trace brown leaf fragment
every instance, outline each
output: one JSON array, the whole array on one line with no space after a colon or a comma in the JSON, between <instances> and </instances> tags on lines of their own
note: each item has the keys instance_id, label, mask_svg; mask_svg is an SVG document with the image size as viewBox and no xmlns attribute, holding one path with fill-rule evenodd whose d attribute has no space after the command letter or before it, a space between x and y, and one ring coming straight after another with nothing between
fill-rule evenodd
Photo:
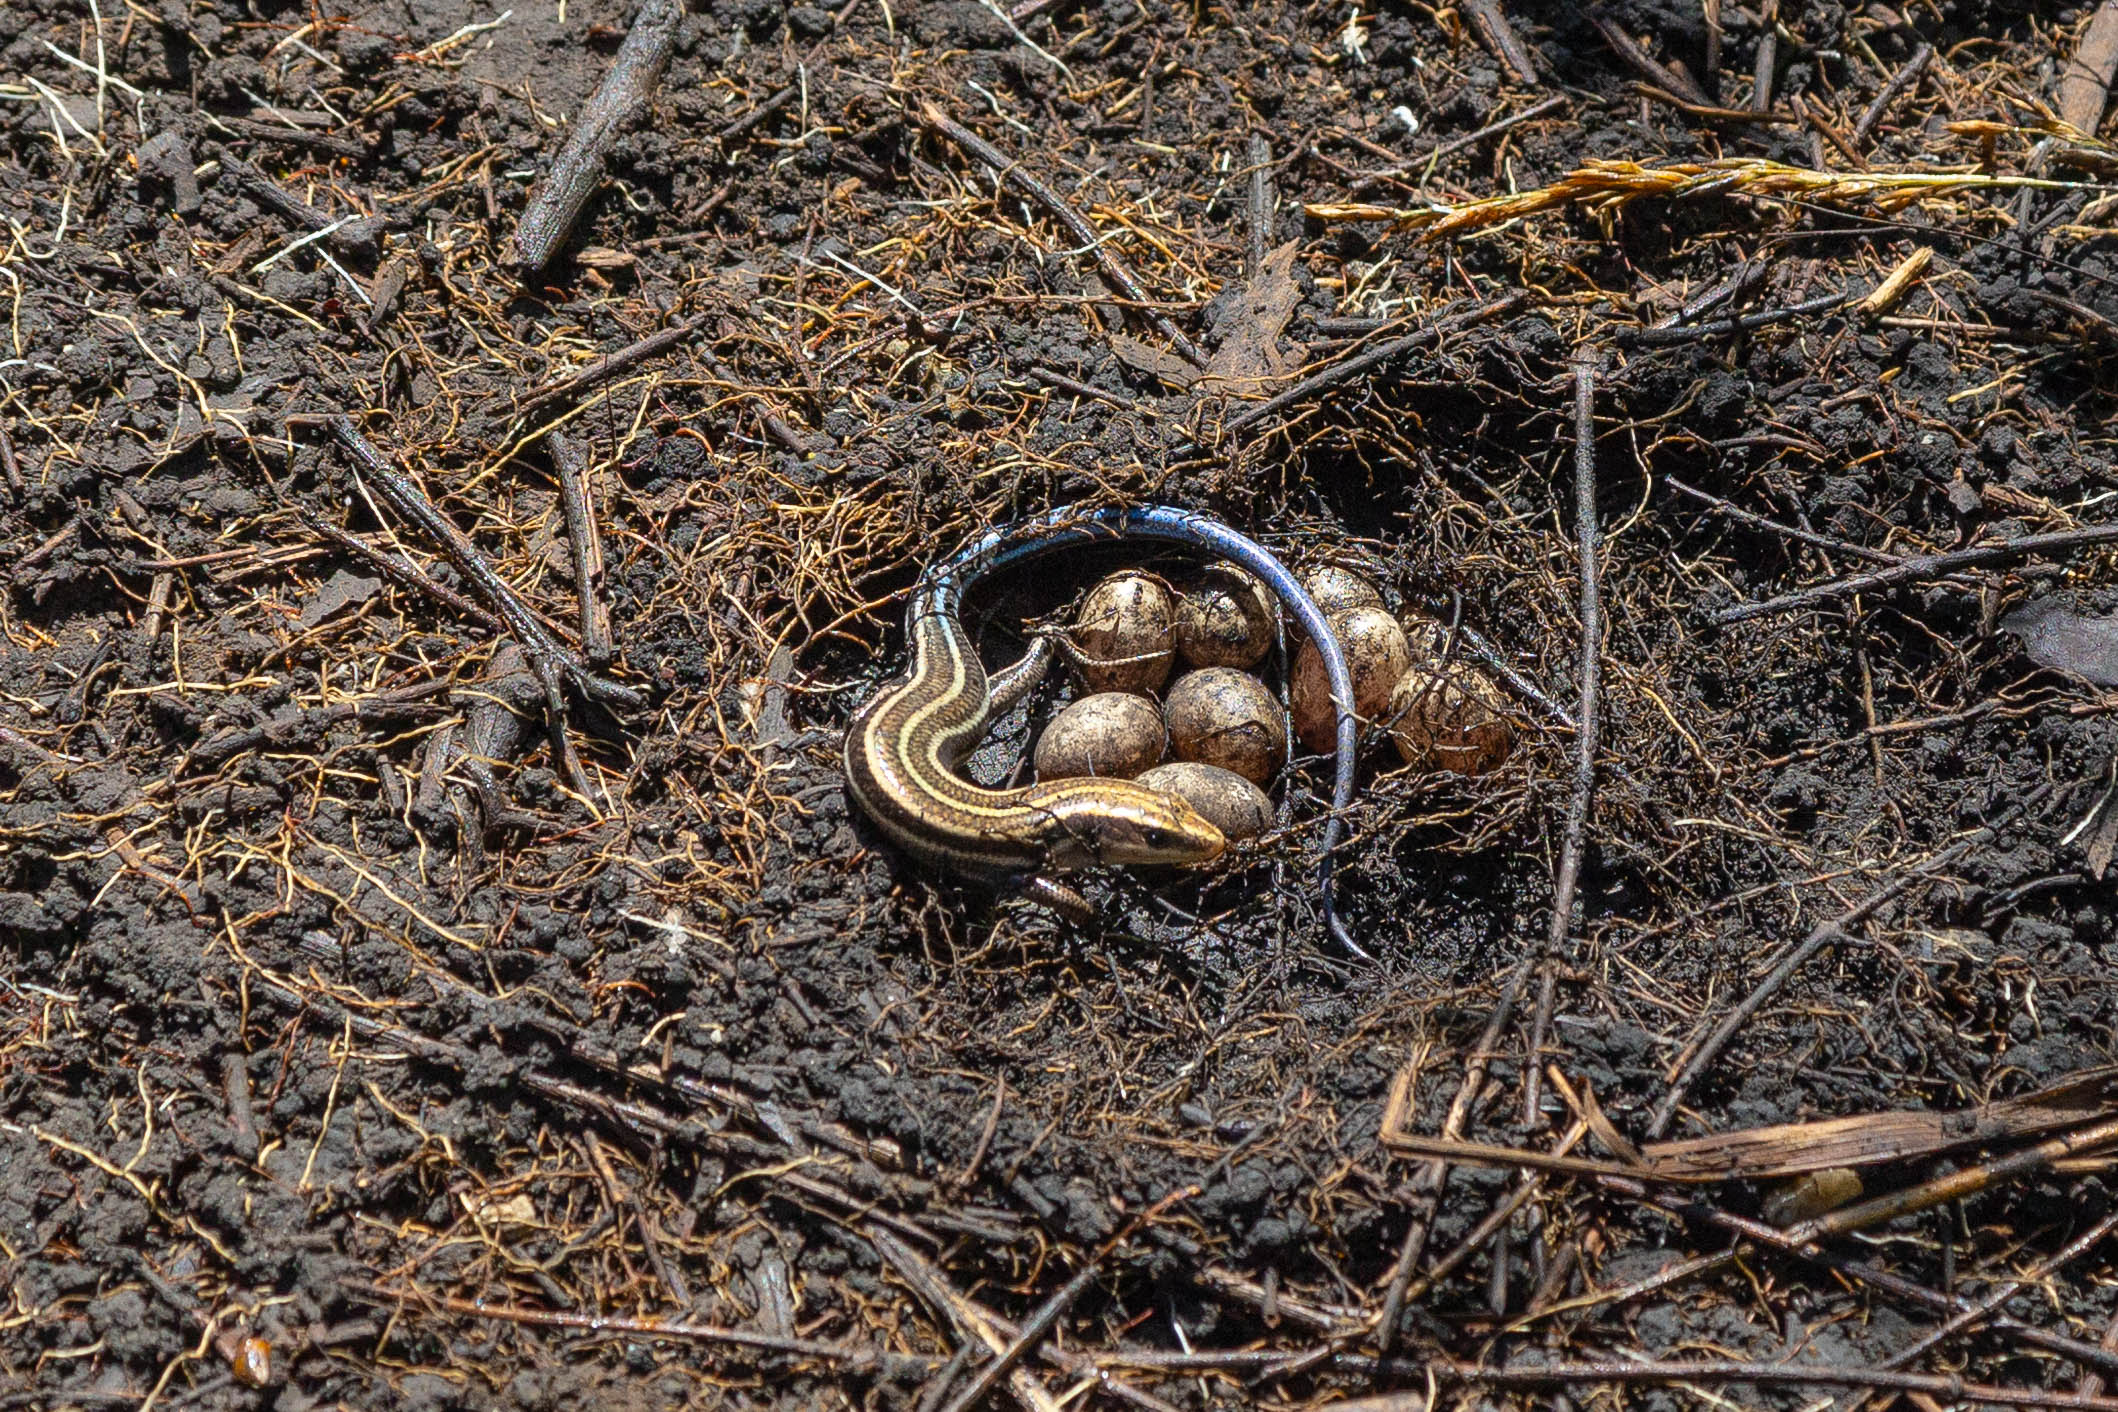
<instances>
[{"instance_id":1,"label":"brown leaf fragment","mask_svg":"<svg viewBox=\"0 0 2118 1412\"><path fill-rule=\"evenodd\" d=\"M1207 373L1198 381L1216 391L1255 390L1260 382L1284 377L1300 363L1281 347L1281 339L1301 296L1292 272L1298 246L1289 241L1268 253L1253 276L1236 294L1234 306L1224 317L1220 344L1210 357Z\"/></svg>"},{"instance_id":2,"label":"brown leaf fragment","mask_svg":"<svg viewBox=\"0 0 2118 1412\"><path fill-rule=\"evenodd\" d=\"M381 588L381 580L358 575L341 568L327 580L316 596L303 606L298 620L304 629L313 628L339 612L364 602Z\"/></svg>"}]
</instances>

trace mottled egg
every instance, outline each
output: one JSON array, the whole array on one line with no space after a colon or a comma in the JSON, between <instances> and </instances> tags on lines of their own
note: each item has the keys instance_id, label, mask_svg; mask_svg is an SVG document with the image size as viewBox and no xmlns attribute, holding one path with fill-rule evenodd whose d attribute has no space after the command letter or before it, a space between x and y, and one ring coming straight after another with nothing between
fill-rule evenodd
<instances>
[{"instance_id":1,"label":"mottled egg","mask_svg":"<svg viewBox=\"0 0 2118 1412\"><path fill-rule=\"evenodd\" d=\"M1414 620L1407 635L1414 661L1394 688L1389 707L1392 738L1406 764L1417 770L1479 775L1499 767L1510 755L1516 737L1504 694L1476 669L1461 662L1441 662L1447 630L1429 620Z\"/></svg>"},{"instance_id":2,"label":"mottled egg","mask_svg":"<svg viewBox=\"0 0 2118 1412\"><path fill-rule=\"evenodd\" d=\"M1273 645L1275 623L1274 602L1263 585L1252 574L1231 564L1209 566L1197 583L1179 596L1176 613L1176 647L1183 660L1196 667L1252 667L1262 660Z\"/></svg>"},{"instance_id":3,"label":"mottled egg","mask_svg":"<svg viewBox=\"0 0 2118 1412\"><path fill-rule=\"evenodd\" d=\"M1085 696L1069 704L1053 718L1036 743L1033 759L1040 780L1088 776L1130 779L1157 763L1164 755L1167 736L1162 713L1149 698L1126 692L1104 692Z\"/></svg>"},{"instance_id":4,"label":"mottled egg","mask_svg":"<svg viewBox=\"0 0 2118 1412\"><path fill-rule=\"evenodd\" d=\"M1410 650L1404 630L1384 608L1369 606L1350 609L1331 616L1330 625L1343 647L1354 688L1353 710L1364 726L1384 718L1394 688L1410 666ZM1289 691L1296 735L1308 749L1321 753L1336 748L1336 716L1322 656L1313 642L1304 641L1298 652Z\"/></svg>"},{"instance_id":5,"label":"mottled egg","mask_svg":"<svg viewBox=\"0 0 2118 1412\"><path fill-rule=\"evenodd\" d=\"M1171 686L1164 705L1173 755L1179 760L1216 765L1259 785L1270 779L1286 759L1287 735L1283 709L1261 679L1232 667L1208 667L1182 675Z\"/></svg>"},{"instance_id":6,"label":"mottled egg","mask_svg":"<svg viewBox=\"0 0 2118 1412\"><path fill-rule=\"evenodd\" d=\"M1167 584L1152 574L1134 570L1111 575L1091 589L1078 612L1073 638L1082 675L1092 691L1152 692L1166 683L1174 660L1175 600Z\"/></svg>"},{"instance_id":7,"label":"mottled egg","mask_svg":"<svg viewBox=\"0 0 2118 1412\"><path fill-rule=\"evenodd\" d=\"M1174 762L1157 766L1138 777L1138 784L1182 798L1233 842L1256 838L1272 827L1273 807L1263 790L1249 780L1228 770L1197 762Z\"/></svg>"},{"instance_id":8,"label":"mottled egg","mask_svg":"<svg viewBox=\"0 0 2118 1412\"><path fill-rule=\"evenodd\" d=\"M1384 606L1384 598L1374 583L1351 569L1328 563L1314 566L1301 575L1302 584L1327 619L1356 608Z\"/></svg>"}]
</instances>

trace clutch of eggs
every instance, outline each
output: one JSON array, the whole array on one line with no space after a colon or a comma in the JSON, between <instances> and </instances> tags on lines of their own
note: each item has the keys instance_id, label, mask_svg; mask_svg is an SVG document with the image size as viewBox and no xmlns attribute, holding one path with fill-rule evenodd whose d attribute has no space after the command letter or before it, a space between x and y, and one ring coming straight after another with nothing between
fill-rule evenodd
<instances>
[{"instance_id":1,"label":"clutch of eggs","mask_svg":"<svg viewBox=\"0 0 2118 1412\"><path fill-rule=\"evenodd\" d=\"M1233 841L1258 837L1271 826L1275 811L1264 790L1289 757L1288 718L1272 688L1252 670L1268 656L1280 625L1277 604L1260 580L1236 565L1216 562L1180 592L1155 574L1130 569L1105 577L1085 595L1071 628L1072 656L1090 690L1055 715L1036 743L1033 760L1040 780L1086 776L1133 779L1185 799ZM1474 669L1441 659L1446 632L1423 617L1400 624L1373 583L1340 565L1322 565L1303 578L1344 649L1353 681L1355 713L1365 728L1382 724L1409 766L1474 775L1496 768L1513 748L1505 697ZM1288 691L1295 735L1312 752L1328 754L1336 747L1336 719L1321 653L1304 638L1297 648Z\"/></svg>"}]
</instances>

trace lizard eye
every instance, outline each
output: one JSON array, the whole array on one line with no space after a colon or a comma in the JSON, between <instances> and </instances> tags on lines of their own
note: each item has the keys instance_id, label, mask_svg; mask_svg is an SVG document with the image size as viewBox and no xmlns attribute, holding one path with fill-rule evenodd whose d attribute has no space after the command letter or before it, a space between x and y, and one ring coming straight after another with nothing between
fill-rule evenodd
<instances>
[{"instance_id":1,"label":"lizard eye","mask_svg":"<svg viewBox=\"0 0 2118 1412\"><path fill-rule=\"evenodd\" d=\"M1173 841L1171 834L1166 830L1159 827L1149 827L1144 832L1144 842L1149 848L1160 850L1168 848Z\"/></svg>"}]
</instances>

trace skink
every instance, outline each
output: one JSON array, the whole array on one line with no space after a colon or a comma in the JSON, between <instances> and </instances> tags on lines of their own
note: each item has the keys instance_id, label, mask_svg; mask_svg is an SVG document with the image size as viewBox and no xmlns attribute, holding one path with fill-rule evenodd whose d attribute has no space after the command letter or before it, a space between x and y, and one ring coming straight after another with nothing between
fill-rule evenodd
<instances>
[{"instance_id":1,"label":"skink","mask_svg":"<svg viewBox=\"0 0 2118 1412\"><path fill-rule=\"evenodd\" d=\"M891 840L919 859L964 875L1008 887L1073 914L1087 911L1086 903L1052 875L1098 864L1197 863L1217 856L1225 844L1220 832L1182 801L1125 780L1069 779L1004 790L985 789L964 779L956 769L983 734L997 704L1026 692L1045 668L1050 645L1040 639L1025 659L990 683L959 613L966 591L993 572L1070 545L1135 539L1170 542L1218 554L1253 572L1282 601L1323 653L1336 712L1336 770L1332 811L1325 831L1320 886L1326 924L1340 944L1367 960L1336 914L1332 895L1333 859L1353 792L1356 736L1351 679L1339 643L1319 608L1286 566L1262 546L1208 516L1165 506L1124 510L1061 509L989 534L927 574L913 595L907 614L909 671L861 708L847 732L844 759L850 791L861 808Z\"/></svg>"}]
</instances>

